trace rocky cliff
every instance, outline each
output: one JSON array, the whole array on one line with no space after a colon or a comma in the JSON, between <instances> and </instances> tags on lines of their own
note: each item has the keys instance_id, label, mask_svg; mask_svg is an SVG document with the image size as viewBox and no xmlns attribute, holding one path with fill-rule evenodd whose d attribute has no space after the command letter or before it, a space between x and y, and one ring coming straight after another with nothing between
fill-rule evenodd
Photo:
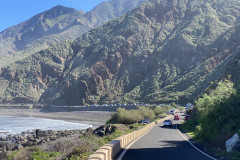
<instances>
[{"instance_id":1,"label":"rocky cliff","mask_svg":"<svg viewBox=\"0 0 240 160\"><path fill-rule=\"evenodd\" d=\"M0 67L7 65L16 61L24 58L36 52L47 48L55 44L68 40L72 40L80 36L85 33L91 29L99 26L110 20L120 16L121 15L132 9L147 0L132 0L129 4L127 0L112 0L110 1L104 2L98 5L92 10L88 12L78 11L74 9L65 7L59 5L32 17L32 18L15 26L9 28L0 33Z\"/></svg>"},{"instance_id":2,"label":"rocky cliff","mask_svg":"<svg viewBox=\"0 0 240 160\"><path fill-rule=\"evenodd\" d=\"M220 0L216 1L204 0L151 0L134 9L121 17L107 23L96 29L91 30L79 38L73 41L69 41L46 50L41 51L9 67L1 69L0 73L1 77L0 96L2 102L34 102L75 105L76 104L97 103L142 101L154 103L170 102L179 100L181 104L192 100L201 93L213 81L224 75L227 67L238 54L240 5L239 0Z\"/></svg>"}]
</instances>

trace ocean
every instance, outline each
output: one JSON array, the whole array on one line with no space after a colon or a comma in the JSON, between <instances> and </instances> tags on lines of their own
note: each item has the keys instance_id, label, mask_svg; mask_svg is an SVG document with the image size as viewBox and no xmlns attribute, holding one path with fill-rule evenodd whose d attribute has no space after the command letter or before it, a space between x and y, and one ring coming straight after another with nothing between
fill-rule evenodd
<instances>
[{"instance_id":1,"label":"ocean","mask_svg":"<svg viewBox=\"0 0 240 160\"><path fill-rule=\"evenodd\" d=\"M0 136L5 136L6 134L4 133L11 134L19 134L24 131L31 130L39 129L44 130L56 130L54 131L61 130L68 130L81 129L85 129L91 127L92 127L92 125L77 123L73 122L69 122L61 120L56 120L41 118L26 117L0 116Z\"/></svg>"}]
</instances>

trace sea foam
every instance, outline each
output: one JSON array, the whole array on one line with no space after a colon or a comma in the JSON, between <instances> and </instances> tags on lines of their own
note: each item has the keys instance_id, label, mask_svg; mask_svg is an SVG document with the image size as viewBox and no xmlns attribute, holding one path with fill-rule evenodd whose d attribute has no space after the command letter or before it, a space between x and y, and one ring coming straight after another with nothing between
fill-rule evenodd
<instances>
[{"instance_id":1,"label":"sea foam","mask_svg":"<svg viewBox=\"0 0 240 160\"><path fill-rule=\"evenodd\" d=\"M54 131L61 130L66 130L85 129L93 126L91 125L78 123L72 122L68 122L61 120L55 120L42 118L26 117L0 116L0 136L3 136L3 133L10 134L19 134L24 131L31 130L39 129L44 130L56 130Z\"/></svg>"}]
</instances>

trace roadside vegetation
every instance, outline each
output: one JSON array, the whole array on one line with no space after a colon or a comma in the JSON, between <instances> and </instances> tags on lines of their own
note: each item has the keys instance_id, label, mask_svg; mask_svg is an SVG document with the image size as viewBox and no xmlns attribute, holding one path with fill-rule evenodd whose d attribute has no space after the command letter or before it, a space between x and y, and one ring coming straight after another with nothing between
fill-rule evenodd
<instances>
[{"instance_id":1,"label":"roadside vegetation","mask_svg":"<svg viewBox=\"0 0 240 160\"><path fill-rule=\"evenodd\" d=\"M52 142L47 143L43 145L31 147L29 147L19 150L12 152L12 154L8 156L7 160L87 160L90 155L103 145L122 135L124 132L118 131L120 130L116 130L113 134L102 137L98 137L90 134L85 136L77 137L72 137L62 138Z\"/></svg>"},{"instance_id":2,"label":"roadside vegetation","mask_svg":"<svg viewBox=\"0 0 240 160\"><path fill-rule=\"evenodd\" d=\"M188 133L194 138L200 142L206 145L212 149L220 156L226 156L231 159L235 160L239 159L239 153L226 154L225 144L226 140L232 137L236 133L240 133L240 107L239 109L240 103L240 92L239 87L234 85L230 80L223 80L214 84L209 88L208 88L207 92L195 101L196 107L188 113L191 114L191 119L180 126L181 129Z\"/></svg>"},{"instance_id":3,"label":"roadside vegetation","mask_svg":"<svg viewBox=\"0 0 240 160\"><path fill-rule=\"evenodd\" d=\"M172 107L168 105L158 106L159 105L154 106L139 106L138 109L127 110L123 108L118 108L116 113L112 115L111 119L106 123L112 123L129 124L133 124L138 122L146 117L147 117L151 120L157 119L157 118L165 116Z\"/></svg>"}]
</instances>

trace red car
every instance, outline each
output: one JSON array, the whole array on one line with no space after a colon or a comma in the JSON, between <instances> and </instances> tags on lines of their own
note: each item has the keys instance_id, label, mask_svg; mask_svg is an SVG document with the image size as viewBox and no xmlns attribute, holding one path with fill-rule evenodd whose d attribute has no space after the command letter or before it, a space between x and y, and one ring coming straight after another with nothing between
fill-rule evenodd
<instances>
[{"instance_id":1,"label":"red car","mask_svg":"<svg viewBox=\"0 0 240 160\"><path fill-rule=\"evenodd\" d=\"M174 120L179 120L180 119L179 115L175 115L174 118Z\"/></svg>"}]
</instances>

